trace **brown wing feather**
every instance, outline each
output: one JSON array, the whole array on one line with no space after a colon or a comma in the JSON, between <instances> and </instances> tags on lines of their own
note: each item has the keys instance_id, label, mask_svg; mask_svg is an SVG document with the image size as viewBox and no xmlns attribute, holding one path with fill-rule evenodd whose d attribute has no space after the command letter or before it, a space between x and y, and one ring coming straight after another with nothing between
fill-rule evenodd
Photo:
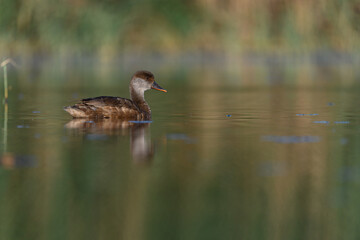
<instances>
[{"instance_id":1,"label":"brown wing feather","mask_svg":"<svg viewBox=\"0 0 360 240\"><path fill-rule=\"evenodd\" d=\"M145 117L143 115L136 106L131 100L119 97L99 96L101 97L82 99L80 103L73 105L75 106L65 108L66 111L70 113L73 117L78 118L94 117L101 118L109 118L132 119L136 119L140 120Z\"/></svg>"},{"instance_id":2,"label":"brown wing feather","mask_svg":"<svg viewBox=\"0 0 360 240\"><path fill-rule=\"evenodd\" d=\"M95 107L113 106L116 107L126 107L137 110L136 106L134 104L131 100L125 98L117 97L104 96L100 96L100 97L89 98L83 99L81 101L82 104L91 105Z\"/></svg>"}]
</instances>

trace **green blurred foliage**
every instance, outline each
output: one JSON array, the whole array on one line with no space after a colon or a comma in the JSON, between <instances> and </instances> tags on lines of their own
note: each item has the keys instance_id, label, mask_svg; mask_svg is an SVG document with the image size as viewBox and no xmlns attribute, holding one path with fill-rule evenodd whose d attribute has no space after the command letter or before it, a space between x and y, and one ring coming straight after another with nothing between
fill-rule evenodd
<instances>
[{"instance_id":1,"label":"green blurred foliage","mask_svg":"<svg viewBox=\"0 0 360 240\"><path fill-rule=\"evenodd\" d=\"M225 1L215 0L198 0L194 1L168 0L124 0L120 1L108 0L99 1L91 0L0 0L0 47L4 53L24 51L41 51L51 53L62 51L96 52L106 54L127 50L134 51L157 51L171 53L177 53L181 51L205 50L210 51L225 51L230 52L248 50L310 50L322 48L351 51L358 48L360 23L360 1L356 0L341 1L335 0L321 1L298 0L294 1L276 0L263 1L259 0L229 0Z\"/></svg>"}]
</instances>

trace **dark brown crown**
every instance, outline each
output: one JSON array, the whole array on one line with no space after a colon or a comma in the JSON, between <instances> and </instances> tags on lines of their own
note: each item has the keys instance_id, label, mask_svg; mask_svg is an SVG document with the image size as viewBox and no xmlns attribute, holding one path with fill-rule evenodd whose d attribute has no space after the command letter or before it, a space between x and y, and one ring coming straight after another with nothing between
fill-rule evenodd
<instances>
[{"instance_id":1,"label":"dark brown crown","mask_svg":"<svg viewBox=\"0 0 360 240\"><path fill-rule=\"evenodd\" d=\"M133 76L133 78L141 78L147 81L152 82L154 81L154 76L151 72L143 70L141 71L137 71Z\"/></svg>"}]
</instances>

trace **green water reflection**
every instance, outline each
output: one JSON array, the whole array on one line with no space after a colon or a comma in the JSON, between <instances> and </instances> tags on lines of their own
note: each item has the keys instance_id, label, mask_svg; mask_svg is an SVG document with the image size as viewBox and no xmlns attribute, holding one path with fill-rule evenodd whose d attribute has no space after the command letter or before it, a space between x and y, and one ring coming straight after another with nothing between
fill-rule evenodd
<instances>
[{"instance_id":1,"label":"green water reflection","mask_svg":"<svg viewBox=\"0 0 360 240\"><path fill-rule=\"evenodd\" d=\"M73 120L61 109L80 98L101 95L128 96L128 80L132 73L115 71L96 73L82 69L46 69L26 70L10 73L12 88L10 94L6 141L1 138L2 154L0 173L0 239L358 239L360 186L359 113L358 109L359 95L358 70L350 66L319 68L304 66L277 69L266 66L249 66L238 69L225 69L207 68L187 70L152 70L169 94L146 93L146 97L152 109L153 123L135 124L105 120Z\"/></svg>"}]
</instances>

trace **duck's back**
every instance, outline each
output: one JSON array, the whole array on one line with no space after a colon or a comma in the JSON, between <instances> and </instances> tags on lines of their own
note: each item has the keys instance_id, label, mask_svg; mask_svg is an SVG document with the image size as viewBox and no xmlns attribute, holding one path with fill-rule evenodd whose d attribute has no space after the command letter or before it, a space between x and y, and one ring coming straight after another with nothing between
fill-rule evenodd
<instances>
[{"instance_id":1,"label":"duck's back","mask_svg":"<svg viewBox=\"0 0 360 240\"><path fill-rule=\"evenodd\" d=\"M135 105L133 101L125 98L118 97L104 96L99 97L82 99L80 103L78 103L73 106L65 107L65 111L69 112L74 118L113 118L131 120L145 120L150 117L145 113L141 112L137 106Z\"/></svg>"}]
</instances>

